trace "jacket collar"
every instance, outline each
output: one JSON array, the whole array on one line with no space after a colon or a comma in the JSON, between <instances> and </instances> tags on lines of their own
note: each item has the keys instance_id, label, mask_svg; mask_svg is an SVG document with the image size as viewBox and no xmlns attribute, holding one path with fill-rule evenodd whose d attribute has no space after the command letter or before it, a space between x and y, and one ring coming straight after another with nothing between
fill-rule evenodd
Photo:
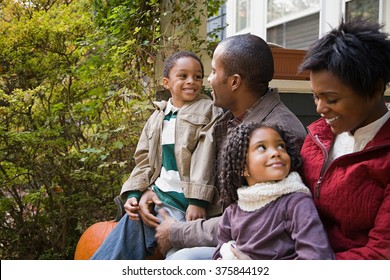
<instances>
[{"instance_id":1,"label":"jacket collar","mask_svg":"<svg viewBox=\"0 0 390 280\"><path fill-rule=\"evenodd\" d=\"M157 110L164 111L168 105L169 101L163 100L161 101L153 101L153 104L154 106ZM194 100L190 102L186 102L180 109L185 108L189 106L193 103L201 99L206 99L210 98L203 94L199 94Z\"/></svg>"},{"instance_id":2,"label":"jacket collar","mask_svg":"<svg viewBox=\"0 0 390 280\"><path fill-rule=\"evenodd\" d=\"M252 108L252 110L248 113L247 117L247 121L250 122L258 121L266 119L267 117L272 111L280 102L280 97L277 88L269 88L268 92L266 94L262 99L261 101L256 103Z\"/></svg>"},{"instance_id":3,"label":"jacket collar","mask_svg":"<svg viewBox=\"0 0 390 280\"><path fill-rule=\"evenodd\" d=\"M245 116L245 122L252 122L256 121L257 122L266 118L280 101L280 97L277 88L269 88L268 92L257 102L252 106L250 107ZM228 110L220 121L223 122L227 122L233 118L233 114Z\"/></svg>"},{"instance_id":4,"label":"jacket collar","mask_svg":"<svg viewBox=\"0 0 390 280\"><path fill-rule=\"evenodd\" d=\"M367 143L366 148L383 144L387 144L390 145L390 119L388 119L371 141Z\"/></svg>"},{"instance_id":5,"label":"jacket collar","mask_svg":"<svg viewBox=\"0 0 390 280\"><path fill-rule=\"evenodd\" d=\"M322 117L308 126L308 130L312 136L312 137L317 138L321 141L321 143L325 146L327 150L329 150L334 140L335 136L331 130L330 126L329 126ZM365 148L367 148L379 145L388 144L390 145L390 119L386 121L386 122L370 142L368 142Z\"/></svg>"}]
</instances>

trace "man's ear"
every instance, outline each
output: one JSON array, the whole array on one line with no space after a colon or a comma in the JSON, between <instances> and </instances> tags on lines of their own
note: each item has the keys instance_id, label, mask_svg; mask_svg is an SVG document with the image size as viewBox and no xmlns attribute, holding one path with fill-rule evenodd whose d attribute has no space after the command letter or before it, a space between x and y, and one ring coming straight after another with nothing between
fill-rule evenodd
<instances>
[{"instance_id":1,"label":"man's ear","mask_svg":"<svg viewBox=\"0 0 390 280\"><path fill-rule=\"evenodd\" d=\"M376 84L375 89L376 94L380 95L378 96L383 96L386 89L386 85L380 80L378 80Z\"/></svg>"},{"instance_id":2,"label":"man's ear","mask_svg":"<svg viewBox=\"0 0 390 280\"><path fill-rule=\"evenodd\" d=\"M163 77L162 80L162 85L163 85L165 89L169 89L170 85L169 84L169 79L165 77Z\"/></svg>"},{"instance_id":3,"label":"man's ear","mask_svg":"<svg viewBox=\"0 0 390 280\"><path fill-rule=\"evenodd\" d=\"M239 88L242 82L242 79L240 75L238 74L234 74L232 77L231 83L232 89L233 90L235 90Z\"/></svg>"}]
</instances>

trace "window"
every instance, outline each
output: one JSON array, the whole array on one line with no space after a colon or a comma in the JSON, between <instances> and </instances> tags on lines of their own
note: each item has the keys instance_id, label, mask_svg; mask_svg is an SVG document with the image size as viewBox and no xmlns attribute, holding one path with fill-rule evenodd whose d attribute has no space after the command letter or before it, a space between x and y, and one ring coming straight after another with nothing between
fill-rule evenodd
<instances>
[{"instance_id":1,"label":"window","mask_svg":"<svg viewBox=\"0 0 390 280\"><path fill-rule=\"evenodd\" d=\"M207 19L207 32L210 40L216 38L220 41L226 38L226 3L222 4L216 16Z\"/></svg>"},{"instance_id":2,"label":"window","mask_svg":"<svg viewBox=\"0 0 390 280\"><path fill-rule=\"evenodd\" d=\"M359 17L372 19L373 21L378 22L379 20L379 0L351 0L346 2L345 11L345 16L347 20L352 18Z\"/></svg>"},{"instance_id":3,"label":"window","mask_svg":"<svg viewBox=\"0 0 390 280\"><path fill-rule=\"evenodd\" d=\"M319 12L309 16L284 23L267 29L267 41L280 45L286 48L295 49L307 49L319 36Z\"/></svg>"},{"instance_id":4,"label":"window","mask_svg":"<svg viewBox=\"0 0 390 280\"><path fill-rule=\"evenodd\" d=\"M307 49L312 42L319 38L320 0L268 0L267 17L267 41L278 44L286 48L297 49Z\"/></svg>"},{"instance_id":5,"label":"window","mask_svg":"<svg viewBox=\"0 0 390 280\"><path fill-rule=\"evenodd\" d=\"M237 0L236 5L236 28L236 32L238 32L250 26L250 0Z\"/></svg>"},{"instance_id":6,"label":"window","mask_svg":"<svg viewBox=\"0 0 390 280\"><path fill-rule=\"evenodd\" d=\"M295 14L314 7L318 7L320 3L320 0L268 0L267 22L270 22Z\"/></svg>"}]
</instances>

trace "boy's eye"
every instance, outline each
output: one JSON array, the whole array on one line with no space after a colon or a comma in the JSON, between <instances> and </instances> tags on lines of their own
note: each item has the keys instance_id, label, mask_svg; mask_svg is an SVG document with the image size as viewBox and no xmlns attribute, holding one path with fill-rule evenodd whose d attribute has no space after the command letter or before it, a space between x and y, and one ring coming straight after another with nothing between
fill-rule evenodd
<instances>
[{"instance_id":1,"label":"boy's eye","mask_svg":"<svg viewBox=\"0 0 390 280\"><path fill-rule=\"evenodd\" d=\"M198 80L202 80L203 79L202 76L198 75L194 77L196 78L194 79Z\"/></svg>"}]
</instances>

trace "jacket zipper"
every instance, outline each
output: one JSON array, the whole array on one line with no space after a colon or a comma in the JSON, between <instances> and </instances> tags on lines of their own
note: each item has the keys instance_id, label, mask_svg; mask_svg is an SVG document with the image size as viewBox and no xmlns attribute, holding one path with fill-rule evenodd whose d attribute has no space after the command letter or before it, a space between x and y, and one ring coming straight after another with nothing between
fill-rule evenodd
<instances>
[{"instance_id":1,"label":"jacket zipper","mask_svg":"<svg viewBox=\"0 0 390 280\"><path fill-rule=\"evenodd\" d=\"M330 163L329 164L326 169L326 163L328 159L328 152L320 140L317 134L316 133L315 137L312 135L310 131L309 132L310 135L314 141L321 149L324 155L324 162L320 172L320 176L318 180L317 181L315 188L315 196L318 200L319 199L320 193L320 189L321 183L325 173L334 162L346 156L348 156L351 154L344 155L337 158ZM383 144L378 146L372 147L358 152L352 153L355 155L359 154L364 153L389 146L388 144Z\"/></svg>"},{"instance_id":2,"label":"jacket zipper","mask_svg":"<svg viewBox=\"0 0 390 280\"><path fill-rule=\"evenodd\" d=\"M319 197L319 193L320 185L322 180L322 176L320 176L317 182L315 189L315 195L318 200Z\"/></svg>"},{"instance_id":3,"label":"jacket zipper","mask_svg":"<svg viewBox=\"0 0 390 280\"><path fill-rule=\"evenodd\" d=\"M324 162L320 172L320 176L315 187L314 194L315 192L315 197L318 199L320 195L320 187L322 180L323 176L325 173L327 169L326 167L326 163L328 160L328 153L326 149L320 140L318 136L318 135L313 136L309 130L310 137L311 136L314 141L321 149L324 155Z\"/></svg>"}]
</instances>

